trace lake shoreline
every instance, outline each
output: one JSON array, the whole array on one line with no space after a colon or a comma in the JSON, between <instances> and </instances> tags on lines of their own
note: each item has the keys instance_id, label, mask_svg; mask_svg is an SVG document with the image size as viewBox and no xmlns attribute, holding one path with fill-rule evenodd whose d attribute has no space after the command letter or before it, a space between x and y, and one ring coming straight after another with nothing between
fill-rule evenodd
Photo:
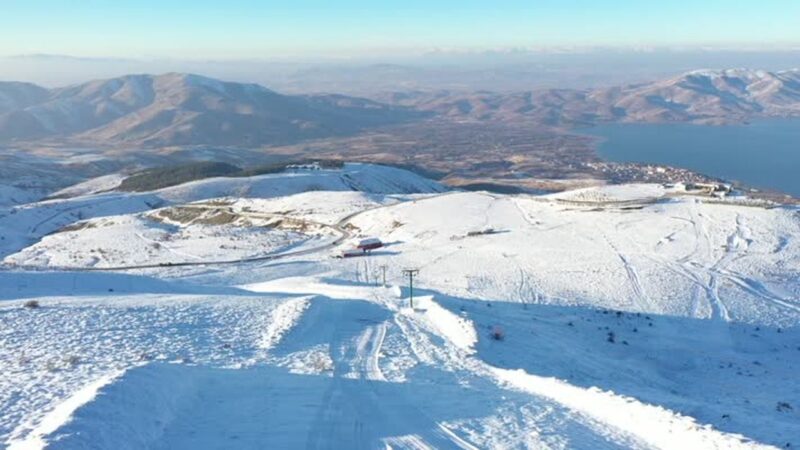
<instances>
[{"instance_id":1,"label":"lake shoreline","mask_svg":"<svg viewBox=\"0 0 800 450\"><path fill-rule=\"evenodd\" d=\"M770 119L751 122L747 124L724 125L668 124L604 124L572 131L591 140L596 157L610 164L637 165L686 170L708 179L729 184L751 197L766 199L781 203L798 204L800 195L800 177L794 177L791 167L800 167L800 119ZM764 155L764 146L774 144L778 151ZM772 167L778 167L776 179L765 173ZM797 150L793 152L795 141Z\"/></svg>"}]
</instances>

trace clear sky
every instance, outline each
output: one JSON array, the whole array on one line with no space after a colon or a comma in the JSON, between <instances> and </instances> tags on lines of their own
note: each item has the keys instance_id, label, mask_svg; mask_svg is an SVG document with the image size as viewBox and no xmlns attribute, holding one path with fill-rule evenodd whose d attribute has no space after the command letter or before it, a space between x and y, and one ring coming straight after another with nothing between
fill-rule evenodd
<instances>
[{"instance_id":1,"label":"clear sky","mask_svg":"<svg viewBox=\"0 0 800 450\"><path fill-rule=\"evenodd\" d=\"M434 49L491 49L517 47L610 46L800 46L800 0L402 0L292 0L270 1L240 0L0 0L0 55L39 54L64 54L77 56L132 57L245 58L335 55L346 56L393 51L399 52Z\"/></svg>"}]
</instances>

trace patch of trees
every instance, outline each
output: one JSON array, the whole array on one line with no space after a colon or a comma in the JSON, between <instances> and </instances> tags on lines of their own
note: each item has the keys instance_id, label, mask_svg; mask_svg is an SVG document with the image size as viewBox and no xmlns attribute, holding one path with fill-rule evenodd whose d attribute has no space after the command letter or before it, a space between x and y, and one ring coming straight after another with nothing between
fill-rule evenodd
<instances>
[{"instance_id":1,"label":"patch of trees","mask_svg":"<svg viewBox=\"0 0 800 450\"><path fill-rule=\"evenodd\" d=\"M149 169L132 175L123 180L118 189L124 191L138 192L155 190L205 178L224 176L229 176L242 172L241 168L230 164L219 162L198 162L183 165Z\"/></svg>"},{"instance_id":2,"label":"patch of trees","mask_svg":"<svg viewBox=\"0 0 800 450\"><path fill-rule=\"evenodd\" d=\"M339 169L344 166L344 162L340 160L322 160L300 159L246 168L244 169L234 165L222 162L197 162L165 167L147 169L125 178L117 189L121 191L134 192L150 191L178 185L189 182L214 177L247 177L282 172L290 165L296 165L316 163L323 169Z\"/></svg>"},{"instance_id":3,"label":"patch of trees","mask_svg":"<svg viewBox=\"0 0 800 450\"><path fill-rule=\"evenodd\" d=\"M387 162L380 162L379 164L409 171L433 180L442 180L447 174L447 173L416 164Z\"/></svg>"}]
</instances>

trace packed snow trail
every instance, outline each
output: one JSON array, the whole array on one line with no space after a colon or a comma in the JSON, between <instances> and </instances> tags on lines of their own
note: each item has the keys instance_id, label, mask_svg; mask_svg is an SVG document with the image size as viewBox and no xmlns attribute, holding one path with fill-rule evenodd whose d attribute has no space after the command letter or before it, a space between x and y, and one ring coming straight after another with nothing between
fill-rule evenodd
<instances>
[{"instance_id":1,"label":"packed snow trail","mask_svg":"<svg viewBox=\"0 0 800 450\"><path fill-rule=\"evenodd\" d=\"M386 395L379 382L383 379L377 360L385 333L388 311L371 304L360 305L355 301L344 301L347 307L339 309L339 314L333 316L333 320L342 323L353 319L353 312L358 317L355 326L337 327L330 338L333 367L332 382L323 394L321 404L314 419L305 448L329 448L333 441L343 448L373 448L383 437L395 435L417 434L418 442L432 448L457 448L448 436L443 436L435 427L436 423L421 410L405 402L405 398ZM323 320L331 320L331 313L316 316ZM355 309L349 305L359 305ZM319 328L317 323L312 328Z\"/></svg>"},{"instance_id":2,"label":"packed snow trail","mask_svg":"<svg viewBox=\"0 0 800 450\"><path fill-rule=\"evenodd\" d=\"M187 449L202 448L366 448L507 448L511 447L602 448L759 448L757 444L697 424L690 418L613 393L573 386L563 381L494 367L475 357L473 346L480 337L470 322L440 305L431 297L420 297L414 310L403 307L407 300L396 298L389 289L353 284L298 283L261 284L261 289L294 286L298 289L318 292L272 293L303 296L279 304L273 311L260 347L264 352L253 365L238 369L156 363L133 369L100 388L100 395L76 395L72 412L71 421L61 417L55 427L43 423L25 442L50 444L48 448L67 449L90 447ZM308 349L327 349L327 358L308 360ZM508 429L518 430L513 436L506 435ZM148 418L155 413L156 423Z\"/></svg>"},{"instance_id":3,"label":"packed snow trail","mask_svg":"<svg viewBox=\"0 0 800 450\"><path fill-rule=\"evenodd\" d=\"M572 386L565 382L492 367L470 356L473 338L468 336L475 331L469 324L440 306L431 298L422 297L417 300L418 310L396 309L396 302L386 296L386 290L379 290L374 298L396 312L394 320L423 363L464 371L480 378L496 378L499 384L523 390L539 397L554 400L565 407L590 416L611 429L620 430L639 441L660 448L685 448L689 447L716 448L757 448L757 444L749 444L743 437L720 432L698 424L692 419L672 412L663 408L642 403L634 399L595 389L586 389ZM364 349L374 330L369 329L363 336L356 348ZM428 338L432 334L445 339L438 344ZM384 334L379 332L378 342L383 342ZM385 321L377 329L385 329ZM366 352L362 350L356 353L362 355Z\"/></svg>"},{"instance_id":4,"label":"packed snow trail","mask_svg":"<svg viewBox=\"0 0 800 450\"><path fill-rule=\"evenodd\" d=\"M417 320L401 311L365 300L316 297L291 329L268 352L269 365L256 365L239 370L157 363L133 369L102 389L97 397L77 410L70 421L43 438L56 450L88 447L188 449L199 448L384 448L426 448L547 447L620 448L641 447L636 439L551 403L499 387L474 360L464 358L463 350L416 324ZM291 368L291 360L303 360L305 350L322 345L328 347L332 365L304 367L305 374ZM416 359L415 352L429 352L430 358ZM396 355L383 363L383 352ZM507 435L508 428L519 430L513 435ZM400 374L406 381L392 380ZM389 368L392 374L384 374L383 367Z\"/></svg>"}]
</instances>

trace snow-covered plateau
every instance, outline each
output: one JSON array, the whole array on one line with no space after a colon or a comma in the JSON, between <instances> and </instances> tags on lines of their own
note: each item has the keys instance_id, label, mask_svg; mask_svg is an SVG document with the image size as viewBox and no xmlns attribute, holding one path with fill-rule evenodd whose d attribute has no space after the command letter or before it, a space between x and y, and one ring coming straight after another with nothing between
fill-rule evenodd
<instances>
[{"instance_id":1,"label":"snow-covered plateau","mask_svg":"<svg viewBox=\"0 0 800 450\"><path fill-rule=\"evenodd\" d=\"M800 214L796 207L705 197L659 185L604 186L541 196L449 191L437 183L399 169L349 163L341 170L296 171L248 178L215 178L150 192L126 193L113 190L119 178L111 176L61 191L67 197L0 208L0 446L11 449L510 448L652 448L675 449L786 448L800 446ZM379 238L384 246L358 257L340 257L366 238ZM406 269L415 269L413 300Z\"/></svg>"}]
</instances>

